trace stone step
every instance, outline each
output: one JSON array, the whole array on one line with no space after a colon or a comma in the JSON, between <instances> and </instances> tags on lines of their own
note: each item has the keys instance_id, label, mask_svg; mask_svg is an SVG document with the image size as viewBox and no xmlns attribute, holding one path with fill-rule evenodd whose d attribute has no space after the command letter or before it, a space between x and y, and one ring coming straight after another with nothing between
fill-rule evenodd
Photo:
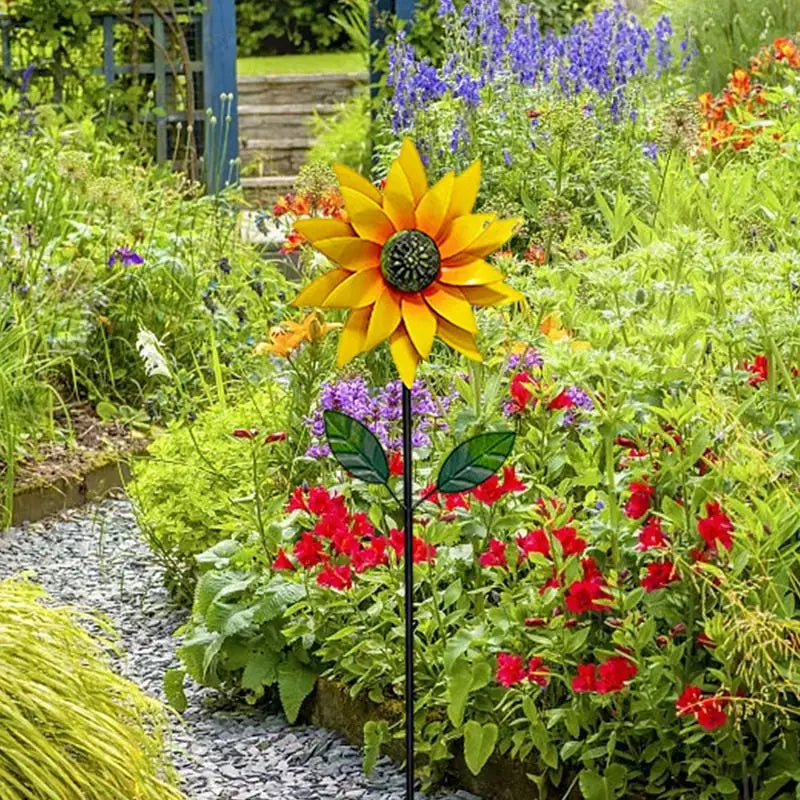
<instances>
[{"instance_id":1,"label":"stone step","mask_svg":"<svg viewBox=\"0 0 800 800\"><path fill-rule=\"evenodd\" d=\"M308 137L310 130L310 123L314 115L331 116L337 111L337 105L326 103L249 105L239 103L239 115L240 137L245 138L270 138L297 139Z\"/></svg>"},{"instance_id":2,"label":"stone step","mask_svg":"<svg viewBox=\"0 0 800 800\"><path fill-rule=\"evenodd\" d=\"M346 73L291 75L242 76L238 78L239 104L252 105L306 103L334 103L344 101L360 87L367 84L369 76L365 73Z\"/></svg>"},{"instance_id":3,"label":"stone step","mask_svg":"<svg viewBox=\"0 0 800 800\"><path fill-rule=\"evenodd\" d=\"M240 152L243 164L248 167L249 174L266 175L292 175L297 173L300 168L305 162L313 141L309 136L295 139L242 138Z\"/></svg>"},{"instance_id":4,"label":"stone step","mask_svg":"<svg viewBox=\"0 0 800 800\"><path fill-rule=\"evenodd\" d=\"M241 179L241 185L246 199L254 208L271 207L279 195L284 194L292 190L297 180L297 175L281 176L245 177Z\"/></svg>"}]
</instances>

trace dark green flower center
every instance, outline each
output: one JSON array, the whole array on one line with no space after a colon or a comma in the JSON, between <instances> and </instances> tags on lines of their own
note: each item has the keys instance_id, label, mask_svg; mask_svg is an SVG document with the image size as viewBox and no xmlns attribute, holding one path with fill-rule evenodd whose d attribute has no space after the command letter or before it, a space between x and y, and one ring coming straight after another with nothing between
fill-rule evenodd
<instances>
[{"instance_id":1,"label":"dark green flower center","mask_svg":"<svg viewBox=\"0 0 800 800\"><path fill-rule=\"evenodd\" d=\"M414 229L407 229L395 233L384 245L381 256L381 271L387 282L401 292L414 293L421 291L431 285L437 278L441 265L441 257L437 246L433 239L424 232Z\"/></svg>"}]
</instances>

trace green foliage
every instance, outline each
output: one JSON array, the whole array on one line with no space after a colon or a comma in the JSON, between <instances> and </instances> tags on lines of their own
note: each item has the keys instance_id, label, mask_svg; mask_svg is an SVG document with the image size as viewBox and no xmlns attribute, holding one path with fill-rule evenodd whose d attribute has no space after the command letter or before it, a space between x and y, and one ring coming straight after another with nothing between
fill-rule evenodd
<instances>
[{"instance_id":1,"label":"green foliage","mask_svg":"<svg viewBox=\"0 0 800 800\"><path fill-rule=\"evenodd\" d=\"M736 67L747 68L749 59L777 36L791 36L800 31L800 5L794 0L761 0L757 3L735 0L662 0L653 6L663 9L672 16L677 30L688 30L697 46L698 56L693 69L698 93L709 90L715 93L721 90Z\"/></svg>"},{"instance_id":2,"label":"green foliage","mask_svg":"<svg viewBox=\"0 0 800 800\"><path fill-rule=\"evenodd\" d=\"M166 709L130 682L115 674L109 654L118 652L111 631L104 620L69 607L55 606L40 588L23 580L0 581L0 783L4 800L48 800L55 797L106 800L113 797L147 800L179 800L183 797L169 754L170 719ZM100 633L93 637L85 629L87 624Z\"/></svg>"},{"instance_id":3,"label":"green foliage","mask_svg":"<svg viewBox=\"0 0 800 800\"><path fill-rule=\"evenodd\" d=\"M347 41L347 37L339 25L331 19L331 13L340 6L332 0L286 0L280 3L265 3L258 0L236 0L239 55L267 55L272 53L299 52L305 53L336 49L340 47Z\"/></svg>"},{"instance_id":4,"label":"green foliage","mask_svg":"<svg viewBox=\"0 0 800 800\"><path fill-rule=\"evenodd\" d=\"M169 434L156 439L149 449L149 458L134 463L134 479L128 490L135 501L139 522L150 544L168 569L170 582L177 591L190 594L197 568L196 557L222 540L245 539L267 526L273 515L278 515L293 476L290 469L280 478L278 468L291 454L284 442L263 443L267 434L286 430L285 397L277 388L269 387L253 395L250 401L230 407L212 407L190 422L171 424ZM250 441L234 437L233 431L257 429L258 435Z\"/></svg>"},{"instance_id":5,"label":"green foliage","mask_svg":"<svg viewBox=\"0 0 800 800\"><path fill-rule=\"evenodd\" d=\"M371 148L369 139L370 123L370 104L368 92L364 91L347 100L333 117L316 117L313 122L314 143L309 154L309 162L330 165L336 163L341 163L363 173L368 173L371 168Z\"/></svg>"}]
</instances>

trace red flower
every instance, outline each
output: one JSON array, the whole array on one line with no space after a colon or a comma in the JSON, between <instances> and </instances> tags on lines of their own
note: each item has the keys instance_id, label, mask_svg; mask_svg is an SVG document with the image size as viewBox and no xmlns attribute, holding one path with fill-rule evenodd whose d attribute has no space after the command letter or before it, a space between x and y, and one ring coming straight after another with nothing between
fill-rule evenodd
<instances>
[{"instance_id":1,"label":"red flower","mask_svg":"<svg viewBox=\"0 0 800 800\"><path fill-rule=\"evenodd\" d=\"M531 245L525 253L524 258L533 264L540 265L544 264L546 260L546 250L538 245Z\"/></svg>"},{"instance_id":2,"label":"red flower","mask_svg":"<svg viewBox=\"0 0 800 800\"><path fill-rule=\"evenodd\" d=\"M576 404L568 394L566 390L562 390L558 395L549 402L548 408L552 410L559 410L573 408Z\"/></svg>"},{"instance_id":3,"label":"red flower","mask_svg":"<svg viewBox=\"0 0 800 800\"><path fill-rule=\"evenodd\" d=\"M349 565L332 566L328 564L323 569L317 576L317 584L341 591L352 587L352 577L351 570Z\"/></svg>"},{"instance_id":4,"label":"red flower","mask_svg":"<svg viewBox=\"0 0 800 800\"><path fill-rule=\"evenodd\" d=\"M506 543L495 538L491 538L488 543L488 550L480 555L479 562L482 567L506 567L506 551L507 547Z\"/></svg>"},{"instance_id":5,"label":"red flower","mask_svg":"<svg viewBox=\"0 0 800 800\"><path fill-rule=\"evenodd\" d=\"M550 546L548 537L543 529L535 529L527 534L523 537L517 537L516 542L525 557L533 553L539 553L548 557L550 556Z\"/></svg>"},{"instance_id":6,"label":"red flower","mask_svg":"<svg viewBox=\"0 0 800 800\"><path fill-rule=\"evenodd\" d=\"M727 722L727 714L722 710L728 702L720 698L714 697L709 697L703 699L699 708L695 714L695 718L699 725L709 731L713 731L722 726Z\"/></svg>"},{"instance_id":7,"label":"red flower","mask_svg":"<svg viewBox=\"0 0 800 800\"><path fill-rule=\"evenodd\" d=\"M499 482L498 476L495 474L471 491L472 496L479 501L487 505L492 505L504 496L504 492Z\"/></svg>"},{"instance_id":8,"label":"red flower","mask_svg":"<svg viewBox=\"0 0 800 800\"><path fill-rule=\"evenodd\" d=\"M510 386L510 394L516 406L516 411L524 410L533 396L530 387L535 384L535 380L526 372L520 372L513 377Z\"/></svg>"},{"instance_id":9,"label":"red flower","mask_svg":"<svg viewBox=\"0 0 800 800\"><path fill-rule=\"evenodd\" d=\"M467 510L470 508L468 497L463 493L453 493L451 494L444 494L445 504L446 510L451 511L460 508Z\"/></svg>"},{"instance_id":10,"label":"red flower","mask_svg":"<svg viewBox=\"0 0 800 800\"><path fill-rule=\"evenodd\" d=\"M704 539L707 549L716 551L718 541L726 551L732 548L732 533L734 526L729 518L721 509L719 503L715 502L706 504L706 517L699 519L697 525L700 536Z\"/></svg>"},{"instance_id":11,"label":"red flower","mask_svg":"<svg viewBox=\"0 0 800 800\"><path fill-rule=\"evenodd\" d=\"M369 547L363 548L352 555L352 563L357 573L361 573L365 571L387 563L387 558L385 552L385 541L376 539ZM379 540L382 544L378 544Z\"/></svg>"},{"instance_id":12,"label":"red flower","mask_svg":"<svg viewBox=\"0 0 800 800\"><path fill-rule=\"evenodd\" d=\"M311 513L317 515L323 515L328 509L331 503L331 497L328 491L323 487L312 487L308 494L308 508Z\"/></svg>"},{"instance_id":13,"label":"red flower","mask_svg":"<svg viewBox=\"0 0 800 800\"><path fill-rule=\"evenodd\" d=\"M284 441L288 438L288 434L285 432L277 432L269 434L265 437L264 443L267 444L274 443L280 441Z\"/></svg>"},{"instance_id":14,"label":"red flower","mask_svg":"<svg viewBox=\"0 0 800 800\"><path fill-rule=\"evenodd\" d=\"M293 564L287 556L283 548L280 548L276 557L272 564L272 568L275 570L294 570L295 568Z\"/></svg>"},{"instance_id":15,"label":"red flower","mask_svg":"<svg viewBox=\"0 0 800 800\"><path fill-rule=\"evenodd\" d=\"M559 589L561 586L561 582L557 576L553 576L544 583L540 589L539 592L540 595L544 595L548 589Z\"/></svg>"},{"instance_id":16,"label":"red flower","mask_svg":"<svg viewBox=\"0 0 800 800\"><path fill-rule=\"evenodd\" d=\"M427 544L421 537L414 536L412 540L412 557L414 563L433 562L436 554L436 548L432 545ZM394 550L398 558L403 558L405 551L405 536L403 531L399 529L391 529L389 532L389 541L390 545Z\"/></svg>"},{"instance_id":17,"label":"red flower","mask_svg":"<svg viewBox=\"0 0 800 800\"><path fill-rule=\"evenodd\" d=\"M497 660L496 681L503 686L507 688L520 683L527 677L522 658L516 655L501 652L497 654Z\"/></svg>"},{"instance_id":18,"label":"red flower","mask_svg":"<svg viewBox=\"0 0 800 800\"><path fill-rule=\"evenodd\" d=\"M629 658L622 656L616 656L608 659L598 666L597 692L604 694L616 692L623 689L626 682L632 679L639 672L636 666Z\"/></svg>"},{"instance_id":19,"label":"red flower","mask_svg":"<svg viewBox=\"0 0 800 800\"><path fill-rule=\"evenodd\" d=\"M302 566L307 569L311 568L325 560L322 546L318 539L310 533L307 532L302 534L301 538L295 545L293 549L293 554Z\"/></svg>"},{"instance_id":20,"label":"red flower","mask_svg":"<svg viewBox=\"0 0 800 800\"><path fill-rule=\"evenodd\" d=\"M593 692L597 690L597 666L594 664L579 664L577 668L577 675L573 677L571 683L573 691L577 693L582 693Z\"/></svg>"},{"instance_id":21,"label":"red flower","mask_svg":"<svg viewBox=\"0 0 800 800\"><path fill-rule=\"evenodd\" d=\"M297 510L307 511L309 510L306 501L304 493L301 487L296 487L285 509L287 513Z\"/></svg>"},{"instance_id":22,"label":"red flower","mask_svg":"<svg viewBox=\"0 0 800 800\"><path fill-rule=\"evenodd\" d=\"M389 458L389 469L391 475L403 475L404 469L404 464L402 456L399 452L392 452Z\"/></svg>"},{"instance_id":23,"label":"red flower","mask_svg":"<svg viewBox=\"0 0 800 800\"><path fill-rule=\"evenodd\" d=\"M544 665L542 657L531 657L528 664L527 675L528 679L542 687L546 687L549 683L549 669Z\"/></svg>"},{"instance_id":24,"label":"red flower","mask_svg":"<svg viewBox=\"0 0 800 800\"><path fill-rule=\"evenodd\" d=\"M235 429L232 433L233 436L237 438L251 440L257 437L259 433L258 429Z\"/></svg>"},{"instance_id":25,"label":"red flower","mask_svg":"<svg viewBox=\"0 0 800 800\"><path fill-rule=\"evenodd\" d=\"M647 575L639 581L641 585L648 593L667 587L667 585L680 579L674 564L670 561L651 563L647 565Z\"/></svg>"},{"instance_id":26,"label":"red flower","mask_svg":"<svg viewBox=\"0 0 800 800\"><path fill-rule=\"evenodd\" d=\"M367 515L362 512L358 512L350 519L350 529L352 534L358 538L362 538L372 536L374 533L374 527L367 517Z\"/></svg>"},{"instance_id":27,"label":"red flower","mask_svg":"<svg viewBox=\"0 0 800 800\"><path fill-rule=\"evenodd\" d=\"M662 523L661 518L650 515L639 533L639 542L635 549L639 551L646 551L650 549L663 548L668 547L668 541L664 535L662 528Z\"/></svg>"},{"instance_id":28,"label":"red flower","mask_svg":"<svg viewBox=\"0 0 800 800\"><path fill-rule=\"evenodd\" d=\"M575 581L568 587L565 599L565 603L569 611L576 614L586 613L592 611L603 611L608 610L608 604L600 601L606 601L612 599L604 590L604 584L598 579Z\"/></svg>"},{"instance_id":29,"label":"red flower","mask_svg":"<svg viewBox=\"0 0 800 800\"><path fill-rule=\"evenodd\" d=\"M527 487L525 485L517 476L513 466L503 466L503 479L502 490L504 494L515 492L521 492L525 491Z\"/></svg>"},{"instance_id":30,"label":"red flower","mask_svg":"<svg viewBox=\"0 0 800 800\"><path fill-rule=\"evenodd\" d=\"M349 529L346 523L346 517L333 512L334 513L325 513L316 523L313 529L313 533L320 538L332 540L335 536L350 535Z\"/></svg>"},{"instance_id":31,"label":"red flower","mask_svg":"<svg viewBox=\"0 0 800 800\"><path fill-rule=\"evenodd\" d=\"M651 501L655 494L654 488L649 484L645 482L632 482L630 487L632 493L624 507L624 512L627 517L631 519L639 519L650 509Z\"/></svg>"},{"instance_id":32,"label":"red flower","mask_svg":"<svg viewBox=\"0 0 800 800\"><path fill-rule=\"evenodd\" d=\"M360 550L361 545L358 539L345 527L335 532L331 539L331 543L333 547L339 554L346 555L351 557Z\"/></svg>"},{"instance_id":33,"label":"red flower","mask_svg":"<svg viewBox=\"0 0 800 800\"><path fill-rule=\"evenodd\" d=\"M439 493L436 491L435 484L431 483L426 486L422 491L422 497L428 502L435 504L439 504L440 500Z\"/></svg>"},{"instance_id":34,"label":"red flower","mask_svg":"<svg viewBox=\"0 0 800 800\"><path fill-rule=\"evenodd\" d=\"M541 617L532 617L530 618L526 618L524 622L525 626L531 628L547 626L547 620Z\"/></svg>"},{"instance_id":35,"label":"red flower","mask_svg":"<svg viewBox=\"0 0 800 800\"><path fill-rule=\"evenodd\" d=\"M752 363L745 360L743 368L754 375L748 381L751 386L756 386L760 383L768 380L769 370L768 360L766 355L758 355Z\"/></svg>"},{"instance_id":36,"label":"red flower","mask_svg":"<svg viewBox=\"0 0 800 800\"><path fill-rule=\"evenodd\" d=\"M598 565L593 557L587 557L580 560L583 572L583 576L586 581L598 580L602 583L604 583L604 579Z\"/></svg>"},{"instance_id":37,"label":"red flower","mask_svg":"<svg viewBox=\"0 0 800 800\"><path fill-rule=\"evenodd\" d=\"M702 691L700 687L695 685L688 685L681 694L676 701L676 708L679 716L686 716L694 713L697 706L702 696Z\"/></svg>"},{"instance_id":38,"label":"red flower","mask_svg":"<svg viewBox=\"0 0 800 800\"><path fill-rule=\"evenodd\" d=\"M584 552L587 546L587 542L578 536L575 528L568 526L554 530L553 535L561 544L563 554L566 556L573 555L578 555Z\"/></svg>"},{"instance_id":39,"label":"red flower","mask_svg":"<svg viewBox=\"0 0 800 800\"><path fill-rule=\"evenodd\" d=\"M712 639L705 633L701 633L697 635L695 640L697 645L709 649L715 649L716 645Z\"/></svg>"}]
</instances>

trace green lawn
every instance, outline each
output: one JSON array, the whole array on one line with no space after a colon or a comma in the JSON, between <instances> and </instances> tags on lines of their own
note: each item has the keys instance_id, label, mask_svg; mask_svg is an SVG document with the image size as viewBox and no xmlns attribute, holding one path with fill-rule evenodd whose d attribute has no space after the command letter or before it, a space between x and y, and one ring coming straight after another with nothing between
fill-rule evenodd
<instances>
[{"instance_id":1,"label":"green lawn","mask_svg":"<svg viewBox=\"0 0 800 800\"><path fill-rule=\"evenodd\" d=\"M366 70L367 66L363 56L355 52L341 52L320 54L238 58L238 70L240 75L289 74L330 73L337 72L341 73L360 72Z\"/></svg>"}]
</instances>

